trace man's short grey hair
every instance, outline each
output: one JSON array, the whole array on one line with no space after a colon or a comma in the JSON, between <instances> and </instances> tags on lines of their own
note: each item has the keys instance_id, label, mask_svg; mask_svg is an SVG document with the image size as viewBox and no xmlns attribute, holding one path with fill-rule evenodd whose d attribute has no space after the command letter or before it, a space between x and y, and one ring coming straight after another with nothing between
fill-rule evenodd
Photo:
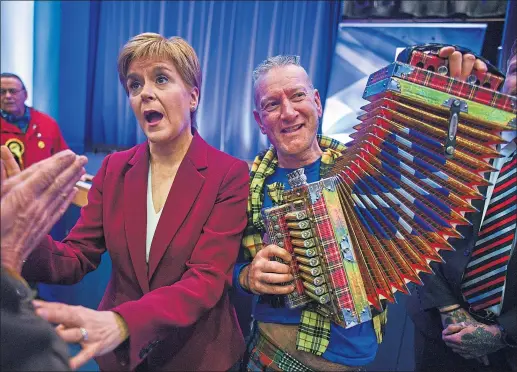
<instances>
[{"instance_id":1,"label":"man's short grey hair","mask_svg":"<svg viewBox=\"0 0 517 372\"><path fill-rule=\"evenodd\" d=\"M253 74L253 79L254 83L263 75L270 71L272 69L276 67L291 65L300 66L300 57L295 55L276 55L278 56L269 57L261 63L254 69Z\"/></svg>"},{"instance_id":2,"label":"man's short grey hair","mask_svg":"<svg viewBox=\"0 0 517 372\"><path fill-rule=\"evenodd\" d=\"M256 86L257 82L262 76L266 74L272 69L278 67L293 65L303 68L300 63L300 57L296 55L276 55L278 56L269 57L261 63L254 69L252 74L253 78L253 83L254 92L256 92ZM308 81L311 89L315 89L309 77ZM256 99L254 104L258 105L257 104Z\"/></svg>"}]
</instances>

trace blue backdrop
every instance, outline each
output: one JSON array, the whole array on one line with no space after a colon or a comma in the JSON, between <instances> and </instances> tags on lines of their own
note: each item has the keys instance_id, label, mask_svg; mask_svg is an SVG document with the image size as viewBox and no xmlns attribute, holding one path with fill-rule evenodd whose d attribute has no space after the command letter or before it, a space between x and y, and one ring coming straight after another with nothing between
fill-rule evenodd
<instances>
[{"instance_id":1,"label":"blue backdrop","mask_svg":"<svg viewBox=\"0 0 517 372\"><path fill-rule=\"evenodd\" d=\"M312 1L123 1L64 1L60 2L35 2L35 30L40 30L45 37L39 37L39 46L35 48L35 94L46 95L40 101L59 121L65 137L73 149L79 152L105 145L118 148L132 146L143 141L144 137L137 124L117 75L116 59L121 46L131 37L142 32L157 32L167 36L177 35L186 39L198 53L203 73L202 97L198 115L198 124L201 135L213 146L244 159L252 159L257 151L267 147L266 138L260 134L252 115L253 106L251 72L256 65L269 56L279 54L298 54L320 93L325 97L339 15L339 1L316 2Z\"/></svg>"}]
</instances>

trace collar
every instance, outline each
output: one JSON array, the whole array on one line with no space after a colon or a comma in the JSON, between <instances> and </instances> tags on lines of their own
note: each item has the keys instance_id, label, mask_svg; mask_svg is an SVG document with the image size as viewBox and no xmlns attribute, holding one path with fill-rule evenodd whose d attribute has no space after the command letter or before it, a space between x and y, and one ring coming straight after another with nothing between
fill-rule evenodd
<instances>
[{"instance_id":1,"label":"collar","mask_svg":"<svg viewBox=\"0 0 517 372\"><path fill-rule=\"evenodd\" d=\"M208 165L208 145L202 138L199 134L197 130L192 128L193 137L184 159L187 159L199 170L206 168ZM133 165L140 161L149 162L149 145L148 141L140 145L139 145L131 159L129 160L129 164Z\"/></svg>"},{"instance_id":2,"label":"collar","mask_svg":"<svg viewBox=\"0 0 517 372\"><path fill-rule=\"evenodd\" d=\"M25 106L25 110L23 115L19 116L18 117L3 110L0 110L0 116L9 123L14 125L18 127L21 131L25 133L28 127L31 118L30 111L29 107Z\"/></svg>"}]
</instances>

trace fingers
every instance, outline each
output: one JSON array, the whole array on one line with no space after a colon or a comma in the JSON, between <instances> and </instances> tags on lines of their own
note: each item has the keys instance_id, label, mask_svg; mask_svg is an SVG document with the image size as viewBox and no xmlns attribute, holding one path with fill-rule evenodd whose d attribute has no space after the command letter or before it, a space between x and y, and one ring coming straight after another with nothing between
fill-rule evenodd
<instances>
[{"instance_id":1,"label":"fingers","mask_svg":"<svg viewBox=\"0 0 517 372\"><path fill-rule=\"evenodd\" d=\"M452 324L448 325L442 332L442 336L452 335L453 334L459 332L466 327L466 324L462 322L463 323Z\"/></svg>"},{"instance_id":2,"label":"fingers","mask_svg":"<svg viewBox=\"0 0 517 372\"><path fill-rule=\"evenodd\" d=\"M486 73L488 69L486 63L481 60L476 58L473 54L469 53L462 55L461 52L455 50L455 48L451 46L446 46L448 47L441 48L438 54L441 58L448 58L449 62L449 66L450 76L457 79L466 80L471 73L472 75L473 69L482 73Z\"/></svg>"},{"instance_id":3,"label":"fingers","mask_svg":"<svg viewBox=\"0 0 517 372\"><path fill-rule=\"evenodd\" d=\"M3 163L4 163L6 175L8 178L20 173L20 169L14 157L11 152L6 146L2 145L0 149L0 156Z\"/></svg>"},{"instance_id":4,"label":"fingers","mask_svg":"<svg viewBox=\"0 0 517 372\"><path fill-rule=\"evenodd\" d=\"M466 347L461 343L461 337L457 335L448 335L450 336L446 336L442 337L442 339L447 346L451 348L454 352L460 353L464 353L468 351Z\"/></svg>"},{"instance_id":5,"label":"fingers","mask_svg":"<svg viewBox=\"0 0 517 372\"><path fill-rule=\"evenodd\" d=\"M290 266L284 263L276 261L264 260L265 261L261 261L260 270L262 272L266 273L285 274L289 274L290 276Z\"/></svg>"},{"instance_id":6,"label":"fingers","mask_svg":"<svg viewBox=\"0 0 517 372\"><path fill-rule=\"evenodd\" d=\"M53 155L53 156L42 161L34 164L19 174L20 179L16 181L17 186L22 185L21 180L26 181L23 185L25 194L29 193L37 197L45 190L49 188L56 180L57 176L71 166L76 160L77 156L70 150L66 150Z\"/></svg>"},{"instance_id":7,"label":"fingers","mask_svg":"<svg viewBox=\"0 0 517 372\"><path fill-rule=\"evenodd\" d=\"M41 240L52 228L55 224L62 216L66 211L68 207L73 200L78 191L74 186L70 191L62 192L60 196L54 199L54 200L45 213L39 215L41 222L37 225L41 224L42 226L37 230L37 234L34 234L31 240L33 248L38 245ZM32 247L27 247L24 257L28 257L32 250Z\"/></svg>"},{"instance_id":8,"label":"fingers","mask_svg":"<svg viewBox=\"0 0 517 372\"><path fill-rule=\"evenodd\" d=\"M88 346L84 346L83 348L77 355L70 359L69 363L72 370L76 370L82 366L94 357L95 357L95 349L92 347Z\"/></svg>"},{"instance_id":9,"label":"fingers","mask_svg":"<svg viewBox=\"0 0 517 372\"><path fill-rule=\"evenodd\" d=\"M63 169L57 164L51 168L49 174L53 176L53 181L50 187L51 191L50 196L55 196L64 189L71 186L75 185L82 175L85 174L84 166L87 162L87 158L83 156L76 156L73 162L65 168Z\"/></svg>"},{"instance_id":10,"label":"fingers","mask_svg":"<svg viewBox=\"0 0 517 372\"><path fill-rule=\"evenodd\" d=\"M486 63L479 59L476 59L473 67L474 69L483 73L485 73L488 71L488 67L487 67Z\"/></svg>"},{"instance_id":11,"label":"fingers","mask_svg":"<svg viewBox=\"0 0 517 372\"><path fill-rule=\"evenodd\" d=\"M269 259L276 257L281 258L284 262L288 263L291 261L292 257L290 253L286 250L275 245L269 245L262 249L261 249L257 255L260 255L260 257L265 257Z\"/></svg>"},{"instance_id":12,"label":"fingers","mask_svg":"<svg viewBox=\"0 0 517 372\"><path fill-rule=\"evenodd\" d=\"M5 190L4 187L4 183L6 179L7 181L7 173L5 165L3 160L0 159L0 195L3 195Z\"/></svg>"},{"instance_id":13,"label":"fingers","mask_svg":"<svg viewBox=\"0 0 517 372\"><path fill-rule=\"evenodd\" d=\"M447 346L451 348L454 352L459 353L469 353L469 347L464 343L462 338L466 334L467 330L468 324L463 322L461 323L453 324L449 325L446 329L442 331L442 339Z\"/></svg>"},{"instance_id":14,"label":"fingers","mask_svg":"<svg viewBox=\"0 0 517 372\"><path fill-rule=\"evenodd\" d=\"M85 341L81 332L79 328L67 328L61 324L54 329L58 335L61 339L67 343L81 344L82 349L77 355L70 359L69 363L72 370L79 368L95 356L97 354L95 353L96 347L93 345L89 344Z\"/></svg>"},{"instance_id":15,"label":"fingers","mask_svg":"<svg viewBox=\"0 0 517 372\"><path fill-rule=\"evenodd\" d=\"M291 273L287 274L286 274L264 273L260 276L260 281L267 284L277 284L289 282L293 280L294 278Z\"/></svg>"},{"instance_id":16,"label":"fingers","mask_svg":"<svg viewBox=\"0 0 517 372\"><path fill-rule=\"evenodd\" d=\"M462 62L462 56L461 52L457 51L455 51L450 55L449 60L449 68L450 76L454 78L458 78L461 76Z\"/></svg>"},{"instance_id":17,"label":"fingers","mask_svg":"<svg viewBox=\"0 0 517 372\"><path fill-rule=\"evenodd\" d=\"M85 161L79 156L76 161L68 168L56 178L47 195L44 194L43 197L49 198L51 200L61 195L61 199L66 199L67 195L72 192L76 184L80 179L85 172L83 166Z\"/></svg>"},{"instance_id":18,"label":"fingers","mask_svg":"<svg viewBox=\"0 0 517 372\"><path fill-rule=\"evenodd\" d=\"M277 284L271 284L260 281L255 281L252 287L253 292L257 294L287 295L295 290L294 284L279 285Z\"/></svg>"},{"instance_id":19,"label":"fingers","mask_svg":"<svg viewBox=\"0 0 517 372\"><path fill-rule=\"evenodd\" d=\"M51 323L59 324L63 324L67 328L75 327L79 324L81 320L77 314L76 307L59 303L51 303L38 300L34 300L33 303L36 309L36 314Z\"/></svg>"},{"instance_id":20,"label":"fingers","mask_svg":"<svg viewBox=\"0 0 517 372\"><path fill-rule=\"evenodd\" d=\"M438 55L442 58L449 58L455 50L456 49L452 46L448 46L441 48Z\"/></svg>"},{"instance_id":21,"label":"fingers","mask_svg":"<svg viewBox=\"0 0 517 372\"><path fill-rule=\"evenodd\" d=\"M468 77L472 74L472 72L474 65L476 59L474 55L470 54L466 54L462 56L462 63L460 77L461 80L466 81Z\"/></svg>"},{"instance_id":22,"label":"fingers","mask_svg":"<svg viewBox=\"0 0 517 372\"><path fill-rule=\"evenodd\" d=\"M278 284L291 282L294 278L290 271L290 268L288 264L272 260L271 259L279 256L286 261L291 259L291 255L285 250L277 246L269 245L261 250L254 259L252 263L249 267L248 278L249 289L254 293L259 294L274 294L279 295L291 293L295 288L293 284L283 285Z\"/></svg>"},{"instance_id":23,"label":"fingers","mask_svg":"<svg viewBox=\"0 0 517 372\"><path fill-rule=\"evenodd\" d=\"M70 343L81 343L83 340L83 336L79 328L67 328L63 326L58 326L55 330L56 332L65 342Z\"/></svg>"},{"instance_id":24,"label":"fingers","mask_svg":"<svg viewBox=\"0 0 517 372\"><path fill-rule=\"evenodd\" d=\"M55 162L45 167L47 172L46 176L49 180L51 176L53 181L49 183L47 188L37 191L38 185L38 176L41 176L40 172L35 173L27 182L30 186L26 186L19 192L29 193L34 215L36 218L42 214L48 214L49 206L57 199L62 199L67 200L75 185L80 178L85 172L83 167L86 161L84 157L73 155L73 162L69 164L67 160L63 163L68 165L62 170L62 163ZM26 190L31 186L34 188ZM46 182L43 179L42 184ZM30 193L31 189L34 193Z\"/></svg>"}]
</instances>

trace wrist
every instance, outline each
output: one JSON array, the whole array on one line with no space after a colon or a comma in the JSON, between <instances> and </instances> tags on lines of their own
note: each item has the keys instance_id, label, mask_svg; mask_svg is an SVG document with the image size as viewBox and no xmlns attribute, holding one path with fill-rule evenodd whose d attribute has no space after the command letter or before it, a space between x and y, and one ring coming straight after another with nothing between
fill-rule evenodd
<instances>
[{"instance_id":1,"label":"wrist","mask_svg":"<svg viewBox=\"0 0 517 372\"><path fill-rule=\"evenodd\" d=\"M456 310L461 309L461 305L457 304L452 304L454 305L449 305L441 307L438 308L439 313L442 314L446 314Z\"/></svg>"},{"instance_id":2,"label":"wrist","mask_svg":"<svg viewBox=\"0 0 517 372\"><path fill-rule=\"evenodd\" d=\"M16 279L21 278L21 271L23 262L22 259L18 259L14 257L11 255L2 254L1 259L2 267L8 271L10 275L15 277Z\"/></svg>"},{"instance_id":3,"label":"wrist","mask_svg":"<svg viewBox=\"0 0 517 372\"><path fill-rule=\"evenodd\" d=\"M115 319L120 335L121 342L125 341L129 336L129 330L125 321L119 314L114 312Z\"/></svg>"},{"instance_id":4,"label":"wrist","mask_svg":"<svg viewBox=\"0 0 517 372\"><path fill-rule=\"evenodd\" d=\"M25 286L29 287L28 283L25 280L20 274L20 270L17 270L8 265L2 261L2 269L11 277L18 281L22 282Z\"/></svg>"},{"instance_id":5,"label":"wrist","mask_svg":"<svg viewBox=\"0 0 517 372\"><path fill-rule=\"evenodd\" d=\"M242 288L247 291L249 292L249 281L248 277L249 269L249 265L245 265L241 270L239 274L239 283L241 287Z\"/></svg>"}]
</instances>

